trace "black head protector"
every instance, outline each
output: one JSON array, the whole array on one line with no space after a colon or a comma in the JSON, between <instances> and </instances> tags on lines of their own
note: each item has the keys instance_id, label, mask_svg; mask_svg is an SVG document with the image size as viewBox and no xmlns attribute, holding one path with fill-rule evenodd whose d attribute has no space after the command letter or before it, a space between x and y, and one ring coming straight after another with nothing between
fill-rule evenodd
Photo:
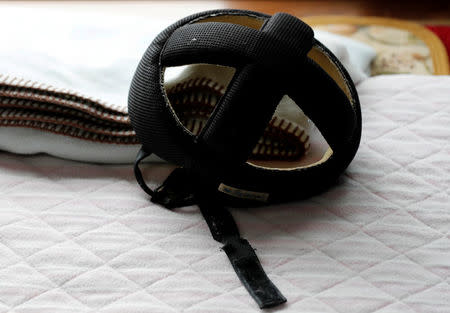
<instances>
[{"instance_id":1,"label":"black head protector","mask_svg":"<svg viewBox=\"0 0 450 313\"><path fill-rule=\"evenodd\" d=\"M182 168L175 170L161 187L153 191L146 186L136 164L135 172L139 182L146 192L152 195L152 200L170 208L195 203L199 205L215 239L223 243L223 247L243 284L261 307L269 307L287 301L264 273L254 252L246 240L241 238L232 217L222 205L228 201L237 204L250 201L271 202L305 197L329 187L351 162L358 148L361 134L361 120L359 103L355 88L347 72L333 54L316 39L310 26L290 15L281 13L270 16L256 12L233 10L219 10L195 14L179 21L160 33L145 53L136 71L129 94L129 113L132 125L143 146L136 163L151 153ZM185 71L184 77L185 89L175 86L169 89L165 81L165 68L196 64L198 71ZM217 101L209 101L209 110L201 110L203 100L196 101L189 95L178 95L178 91L189 92L203 87L212 94L223 91ZM313 141L308 156L308 144L305 140L308 124L318 128L327 148L320 150ZM207 71L213 65L224 71L228 79L221 87ZM204 119L197 126L185 116L190 112L198 113ZM287 102L293 103L297 110L280 110L280 105ZM289 114L306 117L304 125ZM203 73L208 79L198 76Z\"/></svg>"}]
</instances>

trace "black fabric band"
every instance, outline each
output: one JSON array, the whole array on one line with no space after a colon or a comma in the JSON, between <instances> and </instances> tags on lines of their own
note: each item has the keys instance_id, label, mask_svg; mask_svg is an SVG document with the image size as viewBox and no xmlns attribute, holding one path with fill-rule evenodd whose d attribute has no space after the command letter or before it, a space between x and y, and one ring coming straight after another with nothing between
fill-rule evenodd
<instances>
[{"instance_id":1,"label":"black fabric band","mask_svg":"<svg viewBox=\"0 0 450 313\"><path fill-rule=\"evenodd\" d=\"M257 256L254 250L250 245L247 240L238 237L234 237L227 241L222 248L226 253L237 275L249 293L257 303L261 309L273 307L285 303L286 299L268 277L263 269Z\"/></svg>"},{"instance_id":2,"label":"black fabric band","mask_svg":"<svg viewBox=\"0 0 450 313\"><path fill-rule=\"evenodd\" d=\"M204 218L208 225L214 239L224 245L222 248L227 255L238 277L249 293L261 309L273 307L286 302L286 299L268 277L263 268L254 250L246 239L241 238L238 228L231 213L212 196L217 192L210 193L201 192L197 197L199 207Z\"/></svg>"},{"instance_id":3,"label":"black fabric band","mask_svg":"<svg viewBox=\"0 0 450 313\"><path fill-rule=\"evenodd\" d=\"M154 190L150 189L146 183L139 167L141 161L153 153L146 152L142 147L138 153L134 165L134 172L136 180L140 186L147 194L151 196L151 201L159 204L169 209L171 209L195 204L195 200L191 183L192 183L186 170L182 168L176 168L167 178L163 184Z\"/></svg>"},{"instance_id":4,"label":"black fabric band","mask_svg":"<svg viewBox=\"0 0 450 313\"><path fill-rule=\"evenodd\" d=\"M142 160L151 155L151 153L145 151L143 147L142 146L138 153L134 163L134 171L135 177L139 185L148 195L152 196L154 195L154 191L147 186L149 185L146 184L141 171L139 167L139 164Z\"/></svg>"},{"instance_id":5,"label":"black fabric band","mask_svg":"<svg viewBox=\"0 0 450 313\"><path fill-rule=\"evenodd\" d=\"M299 62L312 47L314 34L311 28L300 20L283 13L277 13L268 20L266 24L259 30L236 24L215 22L206 22L186 25L175 30L165 44L161 59L161 66L173 66L196 63L206 63L236 66L251 63L258 63L267 67L273 67L285 65L288 59L291 64Z\"/></svg>"},{"instance_id":6,"label":"black fabric band","mask_svg":"<svg viewBox=\"0 0 450 313\"><path fill-rule=\"evenodd\" d=\"M241 238L238 228L231 213L221 203L217 195L217 184L213 183L209 179L203 180L204 176L195 175L192 169L176 168L169 176L163 184L154 191L147 186L138 165L142 160L151 154L141 149L135 162L134 171L140 186L146 193L152 196L152 201L170 209L197 203L214 239L223 244L222 248L227 255L239 279L261 309L276 306L286 302L286 299L268 277L263 268L254 250L246 239Z\"/></svg>"},{"instance_id":7,"label":"black fabric band","mask_svg":"<svg viewBox=\"0 0 450 313\"><path fill-rule=\"evenodd\" d=\"M236 73L229 85L226 93L218 102L215 109L201 132L198 136L198 143L204 143L211 151L209 155L213 154L216 161L215 168L225 166L231 168L246 161L259 137L266 127L272 117L278 103L282 96L280 89L275 87L271 80L265 78L269 75L256 65L252 64L246 66L237 73Z\"/></svg>"}]
</instances>

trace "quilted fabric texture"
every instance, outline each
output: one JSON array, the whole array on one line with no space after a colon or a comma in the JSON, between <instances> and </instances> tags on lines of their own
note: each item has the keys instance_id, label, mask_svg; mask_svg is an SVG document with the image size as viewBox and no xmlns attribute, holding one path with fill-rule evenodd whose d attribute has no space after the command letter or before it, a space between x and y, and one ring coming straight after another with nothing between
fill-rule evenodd
<instances>
[{"instance_id":1,"label":"quilted fabric texture","mask_svg":"<svg viewBox=\"0 0 450 313\"><path fill-rule=\"evenodd\" d=\"M405 76L374 77L359 85L363 116L363 140L357 156L337 186L321 195L305 201L261 208L232 210L243 234L251 242L269 276L288 299L288 303L273 311L290 312L402 313L450 311L450 77ZM260 312L237 278L225 255L210 235L207 226L195 206L172 212L153 205L135 183L131 167L84 164L43 156L26 157L2 153L0 160L0 312ZM169 165L146 166L145 177L154 184L162 182L171 169Z\"/></svg>"}]
</instances>

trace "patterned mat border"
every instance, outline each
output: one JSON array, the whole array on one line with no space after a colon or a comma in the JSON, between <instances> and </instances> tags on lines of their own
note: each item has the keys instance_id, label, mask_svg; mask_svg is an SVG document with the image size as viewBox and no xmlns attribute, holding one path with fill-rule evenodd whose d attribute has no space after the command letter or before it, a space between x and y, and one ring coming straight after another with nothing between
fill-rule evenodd
<instances>
[{"instance_id":1,"label":"patterned mat border","mask_svg":"<svg viewBox=\"0 0 450 313\"><path fill-rule=\"evenodd\" d=\"M341 24L364 25L368 26L373 25L385 26L397 28L409 31L424 42L428 46L433 63L434 69L434 75L450 75L449 57L443 44L439 38L432 32L420 24L416 23L397 19L378 17L339 16L329 15L331 16L311 16L302 18L305 22L312 26L331 24Z\"/></svg>"}]
</instances>

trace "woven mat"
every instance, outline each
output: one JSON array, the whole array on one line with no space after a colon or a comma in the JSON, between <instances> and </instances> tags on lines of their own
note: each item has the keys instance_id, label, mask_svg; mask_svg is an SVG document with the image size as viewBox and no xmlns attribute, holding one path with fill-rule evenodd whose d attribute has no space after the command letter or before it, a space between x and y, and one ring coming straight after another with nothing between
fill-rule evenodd
<instances>
[{"instance_id":1,"label":"woven mat","mask_svg":"<svg viewBox=\"0 0 450 313\"><path fill-rule=\"evenodd\" d=\"M377 55L375 59L372 63L372 75L389 74L398 74L447 75L450 73L447 53L445 47L437 36L431 31L420 24L396 19L373 17L331 16L317 16L315 17L305 17L304 20L315 28L347 36L353 39L361 41L373 47L377 51Z\"/></svg>"}]
</instances>

